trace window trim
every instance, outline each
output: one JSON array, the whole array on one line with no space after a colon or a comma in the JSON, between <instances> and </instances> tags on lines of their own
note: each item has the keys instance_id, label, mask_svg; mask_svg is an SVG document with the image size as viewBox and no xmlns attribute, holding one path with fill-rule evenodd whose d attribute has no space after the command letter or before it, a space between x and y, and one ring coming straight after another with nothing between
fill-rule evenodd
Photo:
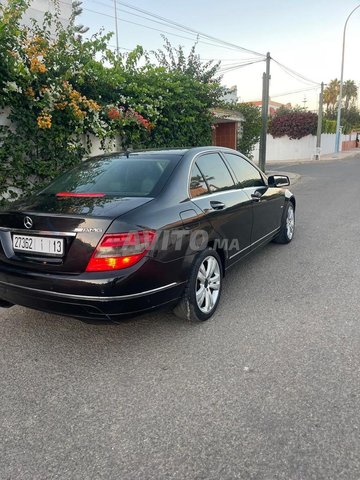
<instances>
[{"instance_id":1,"label":"window trim","mask_svg":"<svg viewBox=\"0 0 360 480\"><path fill-rule=\"evenodd\" d=\"M225 154L228 154L233 155L240 158L244 160L257 171L260 175L260 176L264 183L264 185L260 186L257 188L268 187L268 182L267 178L263 172L245 156L239 152L234 153L225 151L220 151L220 153L224 161L227 165L229 170L230 168L233 173L234 178L235 177L237 181L237 185L238 185L242 186L238 189L252 188L256 188L256 186L250 187L245 187L243 184L237 177L229 162L227 160Z\"/></svg>"},{"instance_id":2,"label":"window trim","mask_svg":"<svg viewBox=\"0 0 360 480\"><path fill-rule=\"evenodd\" d=\"M208 188L208 194L199 197L203 197L220 193L226 193L231 191L238 190L236 187L237 183L236 182L237 179L232 170L224 159L223 154L222 156L221 150L208 150L199 153L195 155L191 162L188 174L188 194L190 199L195 198L199 198L197 197L192 197L190 193L190 189L191 173L194 163L195 163L198 169L202 175L205 182ZM233 182L233 188L226 190L215 191L211 191L204 175L201 169L197 163L196 163L199 158L209 154L218 154L220 158L223 162L225 167L228 171L231 178Z\"/></svg>"}]
</instances>

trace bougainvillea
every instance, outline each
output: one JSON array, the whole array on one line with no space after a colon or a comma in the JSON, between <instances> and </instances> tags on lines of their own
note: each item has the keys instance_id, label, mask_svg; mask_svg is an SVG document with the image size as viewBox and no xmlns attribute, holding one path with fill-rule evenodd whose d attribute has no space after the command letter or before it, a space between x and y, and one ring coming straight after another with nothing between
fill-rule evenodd
<instances>
[{"instance_id":1,"label":"bougainvillea","mask_svg":"<svg viewBox=\"0 0 360 480\"><path fill-rule=\"evenodd\" d=\"M154 64L140 45L128 54L117 54L108 46L111 35L100 32L85 40L75 23L76 7L67 27L59 19L59 4L53 14L46 13L43 24L33 23L31 28L23 28L20 21L31 0L10 0L0 5L0 107L5 108L5 126L0 126L0 199L4 194L16 197L19 192L29 192L80 161L91 153L91 139L100 139L100 151L113 147L125 149L132 148L173 147L203 145L211 142L211 110L216 104L221 93L219 82L214 75L217 68L202 65L193 48L187 60L179 50L172 51L168 43L165 56L179 55L180 64Z\"/></svg>"},{"instance_id":2,"label":"bougainvillea","mask_svg":"<svg viewBox=\"0 0 360 480\"><path fill-rule=\"evenodd\" d=\"M282 112L273 116L269 124L269 132L275 139L286 135L291 139L300 139L308 135L315 135L316 133L318 117L315 113L304 111L291 111L287 112Z\"/></svg>"},{"instance_id":3,"label":"bougainvillea","mask_svg":"<svg viewBox=\"0 0 360 480\"><path fill-rule=\"evenodd\" d=\"M83 91L82 82L87 83L87 78L95 78L94 71L107 58L113 60L107 46L109 36L97 35L85 41L77 34L73 16L68 27L64 27L55 15L46 14L43 25L35 24L30 28L21 28L21 16L28 6L27 0L13 0L0 6L0 105L6 108L7 122L11 122L11 126L0 126L0 200L2 195L15 197L19 191L29 191L35 186L39 186L78 162L91 150L90 134L101 140L104 149L116 138L120 138L123 148L133 145L139 145L150 132L150 127L156 119L156 109L151 109L151 119L148 119L131 106L131 99L126 99L118 93L113 105L108 105L95 90L89 95ZM109 109L123 113L116 120L109 115ZM104 71L111 77L111 67ZM125 99L126 107L120 106ZM122 66L117 64L120 71Z\"/></svg>"}]
</instances>

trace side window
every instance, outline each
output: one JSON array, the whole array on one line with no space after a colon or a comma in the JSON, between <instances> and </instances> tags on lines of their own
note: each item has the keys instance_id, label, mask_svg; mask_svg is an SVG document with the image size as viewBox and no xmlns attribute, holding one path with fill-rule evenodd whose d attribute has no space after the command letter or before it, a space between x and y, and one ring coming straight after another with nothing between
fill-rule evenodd
<instances>
[{"instance_id":1,"label":"side window","mask_svg":"<svg viewBox=\"0 0 360 480\"><path fill-rule=\"evenodd\" d=\"M227 167L218 153L210 153L200 156L196 162L196 163L204 178L208 186L210 192L214 192L221 191L229 189L234 188L234 182Z\"/></svg>"},{"instance_id":2,"label":"side window","mask_svg":"<svg viewBox=\"0 0 360 480\"><path fill-rule=\"evenodd\" d=\"M240 187L251 187L264 186L264 182L259 171L255 168L247 161L243 158L239 156L232 154L224 152L224 156L232 169L241 185Z\"/></svg>"},{"instance_id":3,"label":"side window","mask_svg":"<svg viewBox=\"0 0 360 480\"><path fill-rule=\"evenodd\" d=\"M191 171L190 180L190 195L192 198L200 196L209 193L209 191L206 183L201 172L199 170L196 164L194 164Z\"/></svg>"}]
</instances>

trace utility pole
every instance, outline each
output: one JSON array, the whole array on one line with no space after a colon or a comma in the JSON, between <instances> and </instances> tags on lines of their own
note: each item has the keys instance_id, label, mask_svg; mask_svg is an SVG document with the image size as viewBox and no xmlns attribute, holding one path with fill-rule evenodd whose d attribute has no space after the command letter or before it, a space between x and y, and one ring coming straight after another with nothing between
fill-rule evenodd
<instances>
[{"instance_id":1,"label":"utility pole","mask_svg":"<svg viewBox=\"0 0 360 480\"><path fill-rule=\"evenodd\" d=\"M116 49L117 55L119 58L119 41L118 24L117 7L117 0L114 0L114 9L115 23L115 27L116 45Z\"/></svg>"},{"instance_id":2,"label":"utility pole","mask_svg":"<svg viewBox=\"0 0 360 480\"><path fill-rule=\"evenodd\" d=\"M267 129L268 120L269 100L269 96L270 72L270 65L271 57L269 51L266 56L266 72L263 73L263 80L262 103L262 124L260 140L259 159L259 167L264 173L266 166L266 151Z\"/></svg>"},{"instance_id":3,"label":"utility pole","mask_svg":"<svg viewBox=\"0 0 360 480\"><path fill-rule=\"evenodd\" d=\"M346 33L347 25L350 18L353 13L360 7L360 3L351 11L347 18L344 26L343 35L342 51L341 68L340 86L339 93L338 103L337 118L336 130L335 147L335 153L339 153L340 149L340 140L341 120L342 98L343 87L344 67L345 47Z\"/></svg>"},{"instance_id":4,"label":"utility pole","mask_svg":"<svg viewBox=\"0 0 360 480\"><path fill-rule=\"evenodd\" d=\"M319 106L318 113L317 134L316 151L315 158L316 160L320 160L321 146L322 121L323 113L323 98L324 84L322 81L321 86L321 90L319 96Z\"/></svg>"}]
</instances>

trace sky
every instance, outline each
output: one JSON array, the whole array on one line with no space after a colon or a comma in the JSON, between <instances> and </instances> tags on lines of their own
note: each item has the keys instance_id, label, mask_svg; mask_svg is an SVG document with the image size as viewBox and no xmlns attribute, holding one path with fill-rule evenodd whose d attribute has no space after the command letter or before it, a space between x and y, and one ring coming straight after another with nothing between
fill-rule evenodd
<instances>
[{"instance_id":1,"label":"sky","mask_svg":"<svg viewBox=\"0 0 360 480\"><path fill-rule=\"evenodd\" d=\"M271 53L271 57L314 82L329 82L332 78L340 78L342 38L345 21L351 10L360 4L359 0L185 0L178 1L160 0L117 0L167 18L198 31L262 54ZM143 14L117 3L119 46L125 49L132 49L139 44L147 50L155 50L162 47L161 32L143 27L146 26L163 31L174 46L181 44L188 51L194 43L196 35L152 22L141 17L133 16ZM275 63L271 62L271 74L270 95L273 100L283 103L291 102L313 110L317 108L319 85L294 78ZM222 83L228 86L237 85L240 101L261 100L262 76L265 66L264 61L255 64L230 71L224 72ZM82 14L79 21L90 28L88 35L97 31L102 27L107 31L115 31L114 0L84 0ZM344 79L353 79L360 87L360 7L350 18L347 28ZM211 41L202 39L214 45L199 43L196 50L203 59L222 59L222 68L255 58L254 54L218 45ZM283 94L305 89L309 90L287 95ZM110 43L116 44L115 35ZM137 25L128 22L135 22L143 25ZM180 35L187 38L180 38L174 35Z\"/></svg>"}]
</instances>

